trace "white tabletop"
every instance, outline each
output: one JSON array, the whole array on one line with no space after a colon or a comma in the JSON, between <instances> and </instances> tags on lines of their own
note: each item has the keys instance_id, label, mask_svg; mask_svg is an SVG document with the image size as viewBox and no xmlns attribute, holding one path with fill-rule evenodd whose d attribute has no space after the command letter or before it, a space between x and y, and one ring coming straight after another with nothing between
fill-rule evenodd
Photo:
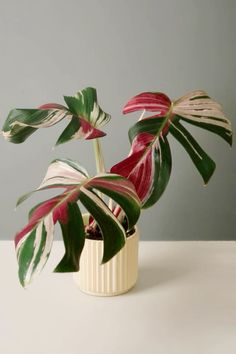
<instances>
[{"instance_id":1,"label":"white tabletop","mask_svg":"<svg viewBox=\"0 0 236 354\"><path fill-rule=\"evenodd\" d=\"M7 354L153 354L236 354L236 242L140 242L140 274L138 283L134 289L125 295L107 298L94 297L81 293L74 285L71 274L54 274L50 272L63 254L62 242L55 242L49 262L40 277L26 290L22 289L18 282L13 242L1 241L0 246L0 354Z\"/></svg>"}]
</instances>

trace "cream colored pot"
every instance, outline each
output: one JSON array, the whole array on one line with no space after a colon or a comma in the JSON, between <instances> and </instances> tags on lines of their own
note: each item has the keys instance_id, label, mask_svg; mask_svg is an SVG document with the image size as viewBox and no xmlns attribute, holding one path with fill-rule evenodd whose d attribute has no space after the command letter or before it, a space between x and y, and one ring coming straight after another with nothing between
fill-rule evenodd
<instances>
[{"instance_id":1,"label":"cream colored pot","mask_svg":"<svg viewBox=\"0 0 236 354\"><path fill-rule=\"evenodd\" d=\"M134 286L137 280L138 272L138 249L139 233L137 227L131 236L127 237L126 244L110 261L105 264L101 265L101 262L103 254L103 240L96 240L86 239L80 262L80 271L73 274L74 280L81 290L82 291L88 294L99 296L112 296L121 294L126 292ZM88 216L87 213L84 217L85 225L88 220Z\"/></svg>"}]
</instances>

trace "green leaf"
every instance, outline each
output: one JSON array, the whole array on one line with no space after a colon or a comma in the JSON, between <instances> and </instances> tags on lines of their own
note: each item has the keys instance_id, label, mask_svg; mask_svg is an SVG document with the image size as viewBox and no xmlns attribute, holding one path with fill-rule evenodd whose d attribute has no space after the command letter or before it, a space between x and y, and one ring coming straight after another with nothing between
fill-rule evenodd
<instances>
[{"instance_id":1,"label":"green leaf","mask_svg":"<svg viewBox=\"0 0 236 354\"><path fill-rule=\"evenodd\" d=\"M84 119L92 125L93 127L98 128L106 124L110 120L111 116L103 111L99 105L98 106L96 89L94 88L88 87L78 92L75 96L64 96L64 100L72 113L77 116Z\"/></svg>"},{"instance_id":2,"label":"green leaf","mask_svg":"<svg viewBox=\"0 0 236 354\"><path fill-rule=\"evenodd\" d=\"M80 121L77 117L73 116L71 120L67 126L59 137L56 143L56 145L59 145L67 142L71 140L75 134L79 131L81 125Z\"/></svg>"},{"instance_id":3,"label":"green leaf","mask_svg":"<svg viewBox=\"0 0 236 354\"><path fill-rule=\"evenodd\" d=\"M214 172L215 168L215 163L206 153L200 146L192 136L178 121L173 121L170 126L170 131L173 136L177 139L187 152L204 180L206 185Z\"/></svg>"},{"instance_id":4,"label":"green leaf","mask_svg":"<svg viewBox=\"0 0 236 354\"><path fill-rule=\"evenodd\" d=\"M83 105L82 101L77 98L74 96L64 96L64 99L70 111L73 115L83 117L84 110L82 105Z\"/></svg>"},{"instance_id":5,"label":"green leaf","mask_svg":"<svg viewBox=\"0 0 236 354\"><path fill-rule=\"evenodd\" d=\"M163 137L163 138L159 140L159 149L154 151L155 155L154 159L155 161L155 172L153 180L154 180L153 184L153 188L148 199L141 208L145 209L148 208L155 204L160 198L164 192L168 184L170 178L172 166L172 160L170 147L168 142L167 137Z\"/></svg>"},{"instance_id":6,"label":"green leaf","mask_svg":"<svg viewBox=\"0 0 236 354\"><path fill-rule=\"evenodd\" d=\"M167 117L158 117L154 118L147 118L139 121L132 126L129 130L129 138L131 145L136 136L137 136L142 133L148 133L153 135L153 140L155 140L156 135L160 133L163 129L162 125L166 118Z\"/></svg>"},{"instance_id":7,"label":"green leaf","mask_svg":"<svg viewBox=\"0 0 236 354\"><path fill-rule=\"evenodd\" d=\"M84 246L85 238L84 226L82 216L79 208L76 203L70 203L67 205L68 217L68 222L66 223L60 222L64 242L65 250L65 254L60 262L55 269L54 272L74 272L79 271L79 263L81 254Z\"/></svg>"},{"instance_id":8,"label":"green leaf","mask_svg":"<svg viewBox=\"0 0 236 354\"><path fill-rule=\"evenodd\" d=\"M192 125L196 126L211 132L219 136L225 140L231 147L233 138L232 134L229 130L224 128L224 127L217 125L214 124L214 119L212 119L212 123L210 124L208 124L204 122L195 121L191 119L191 120L187 118L182 116L177 115L175 116L176 118L174 119L181 119Z\"/></svg>"}]
</instances>

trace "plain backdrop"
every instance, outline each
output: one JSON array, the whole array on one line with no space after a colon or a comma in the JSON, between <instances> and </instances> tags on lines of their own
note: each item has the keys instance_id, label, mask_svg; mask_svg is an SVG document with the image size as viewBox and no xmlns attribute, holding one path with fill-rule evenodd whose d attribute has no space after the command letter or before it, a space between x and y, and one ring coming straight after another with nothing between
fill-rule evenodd
<instances>
[{"instance_id":1,"label":"plain backdrop","mask_svg":"<svg viewBox=\"0 0 236 354\"><path fill-rule=\"evenodd\" d=\"M123 117L121 113L123 104L134 95L143 91L163 91L172 98L178 98L190 90L203 89L222 104L226 113L235 126L236 47L235 43L236 27L236 0L124 0L98 0L91 1L69 0L0 0L0 116L2 125L10 109L18 107L33 108L48 102L63 102L62 95L71 95L87 86L96 86L101 106L112 115L112 121L105 128L107 135L102 142L107 169L125 157L129 150L128 129L139 117L135 114ZM170 139L173 156L173 172L167 189L157 205L143 212L139 224L143 240L221 240L236 239L236 217L235 194L236 175L235 148L231 149L219 137L192 127L192 133L217 164L217 169L206 189L201 178L186 153L178 143ZM42 179L51 160L57 157L69 157L78 161L86 167L91 174L95 173L92 142L74 141L51 150L57 138L66 125L64 121L56 126L36 132L24 144L16 145L0 139L0 164L1 168L0 183L0 239L13 239L15 233L26 224L28 209L47 195L37 195L14 212L15 202L18 196L36 187ZM58 230L56 236L60 237Z\"/></svg>"}]
</instances>

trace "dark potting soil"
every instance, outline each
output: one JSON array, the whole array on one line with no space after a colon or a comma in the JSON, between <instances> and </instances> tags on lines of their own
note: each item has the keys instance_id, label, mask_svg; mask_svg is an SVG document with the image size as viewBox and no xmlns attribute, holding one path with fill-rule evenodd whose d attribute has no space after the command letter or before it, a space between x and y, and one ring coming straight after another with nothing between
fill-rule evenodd
<instances>
[{"instance_id":1,"label":"dark potting soil","mask_svg":"<svg viewBox=\"0 0 236 354\"><path fill-rule=\"evenodd\" d=\"M102 235L99 228L98 227L94 228L91 228L87 227L86 230L86 237L87 239L98 240L103 240ZM135 231L134 227L133 229L132 229L128 232L126 232L126 236L128 237L132 235Z\"/></svg>"}]
</instances>

